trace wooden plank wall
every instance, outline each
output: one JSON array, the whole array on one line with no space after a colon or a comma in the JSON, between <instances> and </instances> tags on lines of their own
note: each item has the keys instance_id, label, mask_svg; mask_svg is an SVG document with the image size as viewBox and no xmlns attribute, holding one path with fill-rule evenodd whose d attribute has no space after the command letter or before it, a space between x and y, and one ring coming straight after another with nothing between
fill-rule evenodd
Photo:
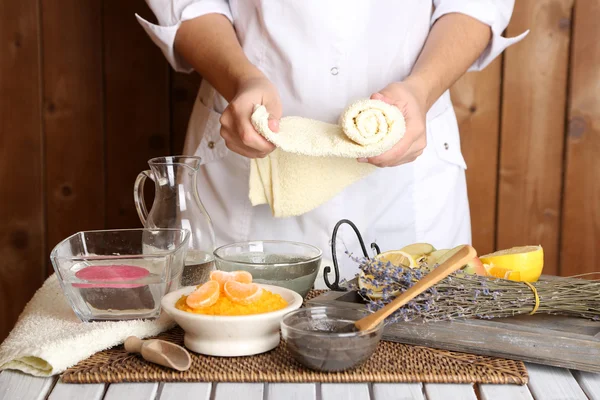
<instances>
[{"instance_id":1,"label":"wooden plank wall","mask_svg":"<svg viewBox=\"0 0 600 400\"><path fill-rule=\"evenodd\" d=\"M0 255L2 261L0 265L0 341L6 335L26 302L41 284L46 274L45 199L45 186L43 181L44 157L43 147L44 137L41 117L40 44L39 3L35 0L0 2L0 38L2 45L0 51L0 188Z\"/></svg>"},{"instance_id":2,"label":"wooden plank wall","mask_svg":"<svg viewBox=\"0 0 600 400\"><path fill-rule=\"evenodd\" d=\"M586 1L577 0L575 8L572 39L570 73L570 86L568 92L568 123L566 133L566 156L564 166L564 194L562 212L562 222L560 250L560 273L568 275L600 271L600 183L600 53L599 48L600 28L600 0Z\"/></svg>"},{"instance_id":3,"label":"wooden plank wall","mask_svg":"<svg viewBox=\"0 0 600 400\"><path fill-rule=\"evenodd\" d=\"M519 1L521 12L515 15L507 31L508 35L518 34L535 23L528 39L519 46L513 46L505 55L502 107L498 201L497 245L500 249L530 242L543 244L545 252L544 271L557 274L560 227L560 209L562 188L563 148L567 93L567 77L569 54L572 0Z\"/></svg>"},{"instance_id":4,"label":"wooden plank wall","mask_svg":"<svg viewBox=\"0 0 600 400\"><path fill-rule=\"evenodd\" d=\"M49 251L63 238L79 230L140 226L132 201L132 185L137 173L147 167L146 161L153 156L181 153L188 119L199 83L199 76L172 73L162 55L134 19L135 12L152 21L153 17L143 1L0 0L0 188L0 257L0 341L6 336L24 305L51 270L48 259ZM600 252L600 45L600 0L518 0L507 35L513 36L529 28L531 34L481 72L467 74L451 90L461 131L462 146L469 168L467 174L473 229L473 243L480 253L522 244L543 244L546 254L546 272L564 275L598 271Z\"/></svg>"}]
</instances>

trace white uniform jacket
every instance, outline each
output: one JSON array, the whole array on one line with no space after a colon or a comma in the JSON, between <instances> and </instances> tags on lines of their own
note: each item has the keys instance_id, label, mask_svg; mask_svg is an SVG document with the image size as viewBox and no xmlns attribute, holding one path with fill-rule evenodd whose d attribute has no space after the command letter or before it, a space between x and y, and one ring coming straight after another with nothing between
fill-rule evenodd
<instances>
[{"instance_id":1,"label":"white uniform jacket","mask_svg":"<svg viewBox=\"0 0 600 400\"><path fill-rule=\"evenodd\" d=\"M522 39L526 33L510 39L501 36L512 14L515 0L331 0L146 0L159 21L157 25L149 23L138 16L138 20L175 70L187 72L192 68L174 51L173 42L181 22L209 13L221 13L232 21L245 54L278 87L284 115L296 115L334 123L346 105L358 99L367 97L392 82L401 80L408 75L425 42L432 24L447 13L463 13L490 25L493 36L486 50L470 69L481 70L508 46ZM219 118L227 103L204 82L196 101L189 125L185 152L203 157L205 163L199 177L200 196L214 223L218 244L253 239L285 239L310 243L323 249L325 258L330 258L330 239L334 225L341 219L351 219L362 232L366 242L376 241L383 250L396 249L413 242L428 242L440 249L471 242L470 220L465 178L466 165L461 152L458 128L449 93L445 92L427 113L427 148L416 161L399 167L381 169L351 186L317 209L298 217L279 219L273 218L267 205L252 207L248 198L249 161L227 149L220 135ZM358 243L350 229L342 229L339 237L352 253L360 254ZM343 255L344 246L340 240L339 255L343 276L350 277L357 267Z\"/></svg>"}]
</instances>

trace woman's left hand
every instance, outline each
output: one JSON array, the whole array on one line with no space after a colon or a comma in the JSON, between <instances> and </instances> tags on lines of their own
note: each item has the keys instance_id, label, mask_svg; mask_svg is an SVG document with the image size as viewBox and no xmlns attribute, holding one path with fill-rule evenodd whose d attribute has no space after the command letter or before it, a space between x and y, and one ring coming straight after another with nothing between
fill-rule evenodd
<instances>
[{"instance_id":1,"label":"woman's left hand","mask_svg":"<svg viewBox=\"0 0 600 400\"><path fill-rule=\"evenodd\" d=\"M359 159L360 162L367 162L379 167L392 167L411 162L421 155L427 144L426 131L426 102L419 92L418 87L412 83L405 81L390 84L380 91L372 95L370 99L377 99L393 105L400 109L404 116L406 124L406 129L405 134L402 138L396 145L386 152L378 156L365 159Z\"/></svg>"}]
</instances>

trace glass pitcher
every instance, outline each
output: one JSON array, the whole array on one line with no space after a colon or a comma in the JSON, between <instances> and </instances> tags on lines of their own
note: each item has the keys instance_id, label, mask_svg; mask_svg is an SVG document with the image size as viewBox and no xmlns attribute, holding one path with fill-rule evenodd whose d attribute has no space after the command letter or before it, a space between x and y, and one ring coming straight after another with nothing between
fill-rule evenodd
<instances>
[{"instance_id":1,"label":"glass pitcher","mask_svg":"<svg viewBox=\"0 0 600 400\"><path fill-rule=\"evenodd\" d=\"M211 220L200 199L197 189L197 173L201 164L201 157L187 156L170 156L150 159L148 163L151 169L142 172L137 176L134 187L134 200L139 217L145 228L177 228L190 230L191 235L180 286L192 286L206 282L209 278L210 271L214 269L214 260L215 236ZM144 185L146 178L150 178L155 183L155 197L150 211L148 214L144 199Z\"/></svg>"}]
</instances>

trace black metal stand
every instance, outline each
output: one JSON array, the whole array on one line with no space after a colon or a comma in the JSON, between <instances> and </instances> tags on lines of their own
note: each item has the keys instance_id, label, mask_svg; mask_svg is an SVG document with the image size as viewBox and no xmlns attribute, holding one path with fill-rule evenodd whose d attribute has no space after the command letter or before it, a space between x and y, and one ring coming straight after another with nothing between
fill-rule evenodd
<instances>
[{"instance_id":1,"label":"black metal stand","mask_svg":"<svg viewBox=\"0 0 600 400\"><path fill-rule=\"evenodd\" d=\"M339 286L340 276L337 258L336 243L337 233L341 225L348 224L353 230L357 236L364 256L365 258L369 259L369 258L363 239L358 229L352 221L344 219L338 222L335 226L332 235L331 249L334 272L334 282L330 283L328 276L331 271L331 266L325 266L323 277L326 285L330 290L339 291L347 291L346 288ZM371 249L377 254L381 253L377 243L371 243Z\"/></svg>"}]
</instances>

